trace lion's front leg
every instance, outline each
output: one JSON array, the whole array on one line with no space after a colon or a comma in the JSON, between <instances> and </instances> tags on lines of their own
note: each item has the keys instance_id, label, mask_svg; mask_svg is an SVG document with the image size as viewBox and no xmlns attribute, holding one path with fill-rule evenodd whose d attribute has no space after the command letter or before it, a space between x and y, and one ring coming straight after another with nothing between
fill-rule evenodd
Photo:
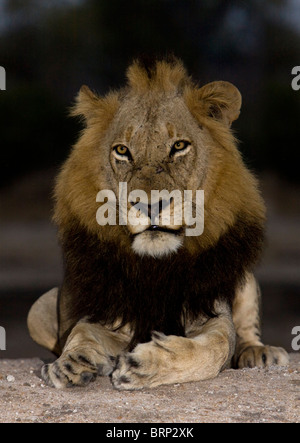
<instances>
[{"instance_id":1,"label":"lion's front leg","mask_svg":"<svg viewBox=\"0 0 300 443\"><path fill-rule=\"evenodd\" d=\"M128 342L128 338L125 332L120 331L114 332L98 324L92 324L81 320L73 329L69 336L61 356L53 364L44 365L42 369L42 376L48 385L57 388L63 388L75 386L84 386L95 379L99 375L109 375L112 371L115 365L115 358L126 346Z\"/></svg>"},{"instance_id":2,"label":"lion's front leg","mask_svg":"<svg viewBox=\"0 0 300 443\"><path fill-rule=\"evenodd\" d=\"M113 385L116 389L131 390L154 387L164 384L180 383L203 380L216 377L223 368L229 365L234 351L235 341L235 330L228 310L216 318L210 319L199 329L197 335L194 330L190 337L168 336L157 332L153 333L151 342L138 345L133 352L122 355L118 358L116 366L111 376Z\"/></svg>"},{"instance_id":3,"label":"lion's front leg","mask_svg":"<svg viewBox=\"0 0 300 443\"><path fill-rule=\"evenodd\" d=\"M274 365L285 366L289 364L289 357L286 351L282 347L267 346L263 344L261 340L260 319L260 302L261 294L259 286L253 274L248 274L245 285L236 292L235 299L233 305L233 319L237 335L237 340L235 354L233 360L233 367L241 369L247 367L259 367L263 368Z\"/></svg>"}]
</instances>

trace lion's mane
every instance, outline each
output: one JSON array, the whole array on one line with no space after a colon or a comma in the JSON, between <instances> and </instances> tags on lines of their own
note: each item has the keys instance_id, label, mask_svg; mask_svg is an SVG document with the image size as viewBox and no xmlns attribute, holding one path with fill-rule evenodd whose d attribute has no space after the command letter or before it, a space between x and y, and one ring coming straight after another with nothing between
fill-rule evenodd
<instances>
[{"instance_id":1,"label":"lion's mane","mask_svg":"<svg viewBox=\"0 0 300 443\"><path fill-rule=\"evenodd\" d=\"M103 98L97 97L87 89L82 90L73 114L84 116L86 127L63 168L57 182L55 220L59 228L59 234L64 256L65 275L60 294L60 317L68 320L69 330L63 330L62 345L70 328L86 315L93 322L99 322L116 328L129 324L133 332L130 348L141 342L149 341L152 330L160 331L166 334L184 335L186 322L201 315L214 316L214 302L219 299L232 303L237 286L242 284L247 272L251 271L261 254L264 237L264 206L258 190L257 181L244 165L230 127L231 122L238 116L239 110L233 106L238 97L231 93L227 96L227 85L220 93L215 86L204 90L195 85L187 75L180 62L158 62L152 67L146 67L135 61L128 71L128 83L126 87ZM96 222L96 194L101 189L111 189L107 174L109 158L98 149L98 141L105 138L121 103L134 94L141 96L150 90L155 94L162 90L166 93L172 92L183 99L190 112L190 118L199 125L207 129L217 151L205 175L204 187L205 195L205 228L202 237L189 237L178 253L159 259L138 256L132 251L130 235L120 226L110 226L100 227Z\"/></svg>"}]
</instances>

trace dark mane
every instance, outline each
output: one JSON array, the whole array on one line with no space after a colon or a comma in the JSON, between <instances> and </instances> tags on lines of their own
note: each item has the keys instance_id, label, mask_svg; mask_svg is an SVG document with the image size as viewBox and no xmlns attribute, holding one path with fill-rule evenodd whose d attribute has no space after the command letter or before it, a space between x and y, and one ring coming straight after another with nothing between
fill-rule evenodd
<instances>
[{"instance_id":1,"label":"dark mane","mask_svg":"<svg viewBox=\"0 0 300 443\"><path fill-rule=\"evenodd\" d=\"M220 239L217 245L197 256L193 256L183 247L178 254L159 260L149 257L141 258L132 253L123 251L117 243L100 243L97 236L89 234L77 223L63 236L62 244L65 263L65 278L61 293L68 316L75 323L86 315L93 322L100 322L107 325L113 325L117 320L121 320L122 325L131 324L133 336L130 346L130 350L138 343L149 341L152 331L156 330L164 333L184 336L185 320L195 318L202 314L211 317L215 315L213 310L214 302L219 299L226 300L231 306L237 285L241 283L246 271L250 270L257 260L261 252L264 234L262 226L248 222L241 215L236 222Z\"/></svg>"}]
</instances>

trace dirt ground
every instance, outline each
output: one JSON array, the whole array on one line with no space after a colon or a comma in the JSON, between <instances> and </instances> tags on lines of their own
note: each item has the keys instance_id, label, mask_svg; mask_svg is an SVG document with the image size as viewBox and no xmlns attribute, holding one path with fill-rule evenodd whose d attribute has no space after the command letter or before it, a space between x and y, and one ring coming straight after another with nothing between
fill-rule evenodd
<instances>
[{"instance_id":1,"label":"dirt ground","mask_svg":"<svg viewBox=\"0 0 300 443\"><path fill-rule=\"evenodd\" d=\"M266 370L262 369L226 370L215 379L202 382L165 386L154 389L134 392L121 392L114 390L108 377L98 379L86 388L75 388L63 390L55 390L46 386L39 377L39 372L43 362L38 359L12 360L0 360L0 423L148 423L229 423L233 422L256 423L300 423L300 353L293 353L290 366L286 368L274 367Z\"/></svg>"}]
</instances>

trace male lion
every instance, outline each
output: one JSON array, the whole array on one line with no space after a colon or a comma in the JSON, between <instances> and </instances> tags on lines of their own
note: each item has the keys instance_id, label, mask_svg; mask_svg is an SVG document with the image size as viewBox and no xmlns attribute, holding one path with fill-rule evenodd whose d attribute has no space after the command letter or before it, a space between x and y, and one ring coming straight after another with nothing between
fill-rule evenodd
<instances>
[{"instance_id":1,"label":"male lion","mask_svg":"<svg viewBox=\"0 0 300 443\"><path fill-rule=\"evenodd\" d=\"M85 86L81 90L72 114L84 118L85 128L58 176L55 194L56 203L54 220L57 224L64 257L65 274L62 286L42 296L34 305L29 313L28 324L32 339L60 356L54 363L43 367L42 376L49 385L60 388L76 385L85 385L99 375L110 375L114 388L131 390L167 384L197 381L215 377L223 369L232 365L237 368L288 364L288 355L283 349L263 345L260 339L259 316L260 292L252 271L261 253L264 235L265 210L256 180L243 163L230 127L240 114L241 96L236 87L226 82L214 82L200 88L188 77L181 61L175 60L157 61L150 66L136 60L127 71L127 86L100 99ZM101 207L97 196L101 190L113 191L116 196L117 214L122 212L118 195L120 183L127 184L128 192L142 190L150 199L151 191L193 191L193 199L197 190L204 190L204 230L202 235L185 235L191 227L184 221L175 223L173 218L181 208L173 197L155 202L159 222L151 223L153 206L139 200L144 206L144 224L129 223L100 226L95 216ZM137 201L127 200L125 211L129 212ZM167 209L172 217L166 222L163 214ZM200 213L193 200L194 215Z\"/></svg>"}]
</instances>

